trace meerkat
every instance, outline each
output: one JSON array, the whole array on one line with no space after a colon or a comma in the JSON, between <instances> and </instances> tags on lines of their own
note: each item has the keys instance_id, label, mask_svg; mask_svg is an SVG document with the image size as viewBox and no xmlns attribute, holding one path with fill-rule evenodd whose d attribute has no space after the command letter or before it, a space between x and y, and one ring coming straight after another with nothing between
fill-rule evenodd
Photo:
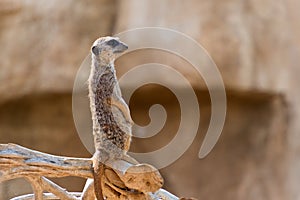
<instances>
[{"instance_id":1,"label":"meerkat","mask_svg":"<svg viewBox=\"0 0 300 200\"><path fill-rule=\"evenodd\" d=\"M92 59L91 70L88 82L89 84L89 91L90 107L92 115L94 140L95 146L95 152L92 159L93 163L95 194L98 200L103 199L101 180L105 165L105 161L109 159L120 158L127 154L130 146L131 138L131 134L133 122L131 118L129 108L122 97L120 87L119 87L114 66L114 62L117 55L127 50L128 49L127 45L115 37L103 37L96 40L93 44L91 48Z\"/></svg>"}]
</instances>

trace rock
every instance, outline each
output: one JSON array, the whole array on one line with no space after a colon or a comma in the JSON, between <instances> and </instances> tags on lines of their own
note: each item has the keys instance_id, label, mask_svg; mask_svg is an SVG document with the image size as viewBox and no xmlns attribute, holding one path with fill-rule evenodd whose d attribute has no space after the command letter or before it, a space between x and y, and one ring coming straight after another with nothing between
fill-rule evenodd
<instances>
[{"instance_id":1,"label":"rock","mask_svg":"<svg viewBox=\"0 0 300 200\"><path fill-rule=\"evenodd\" d=\"M293 63L290 56L293 45L291 35L291 30L288 21L288 12L283 1L277 2L269 0L260 1L256 0L238 1L239 0L219 1L215 0L211 1L204 1L192 0L183 2L179 1L167 0L163 2L156 0L150 1L126 0L120 2L120 9L116 24L116 28L117 32L129 29L155 26L174 29L184 33L195 39L209 52L219 69L227 89L248 90L271 91L277 92L287 88L288 71L285 69ZM191 82L198 87L205 88L203 80L201 84L187 64L159 52L152 56L150 60L155 61L159 60L161 64L166 64L175 68L188 77ZM177 40L168 38L171 43L175 43L180 47L184 47L185 43L181 43ZM137 43L142 43L137 36L136 39ZM144 58L140 57L140 63L144 62ZM132 66L139 62L135 60ZM132 9L135 12L127 12Z\"/></svg>"},{"instance_id":2,"label":"rock","mask_svg":"<svg viewBox=\"0 0 300 200\"><path fill-rule=\"evenodd\" d=\"M227 200L236 199L243 199L247 200L256 199L263 200L267 199L274 200L287 199L288 193L284 187L286 184L286 150L287 146L286 139L288 112L287 106L281 96L258 93L228 93L227 114L226 121L220 138L216 145L209 155L202 160L197 156L210 120L210 102L208 94L202 91L197 91L201 113L201 119L199 129L197 135L192 144L184 154L173 163L160 170L165 181L164 188L177 196L188 197L193 197L210 200L219 199ZM178 110L178 103L174 100L175 98L155 96L157 93L166 95L166 91L163 92L157 89L143 93L141 89L135 96L131 103L135 105L131 110L134 121L140 125L144 124L148 119L147 113L149 104L156 102L162 103L168 114L168 119L161 131L152 137L144 139L140 138L133 138L132 151L136 152L152 152L166 146L176 135L180 121L180 113ZM142 99L148 99L141 104L137 105ZM191 133L186 133L186 137L190 137ZM169 157L175 156L170 153ZM173 148L180 148L179 145ZM162 102L163 99L167 101Z\"/></svg>"},{"instance_id":3,"label":"rock","mask_svg":"<svg viewBox=\"0 0 300 200\"><path fill-rule=\"evenodd\" d=\"M88 55L90 46L93 40L101 35L108 35L112 29L115 12L114 8L115 1L103 0L95 0L81 1L69 0L61 2L57 0L49 2L44 0L37 2L30 0L24 1L14 0L8 1L1 1L0 18L0 41L1 45L0 64L0 102L20 96L33 93L60 92L72 91L74 78L79 67L84 58Z\"/></svg>"}]
</instances>

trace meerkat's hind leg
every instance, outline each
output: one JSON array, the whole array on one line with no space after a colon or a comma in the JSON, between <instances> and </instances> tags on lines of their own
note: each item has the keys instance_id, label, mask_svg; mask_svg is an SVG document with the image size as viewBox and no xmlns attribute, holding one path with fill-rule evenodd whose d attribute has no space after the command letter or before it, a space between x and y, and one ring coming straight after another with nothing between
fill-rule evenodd
<instances>
[{"instance_id":1,"label":"meerkat's hind leg","mask_svg":"<svg viewBox=\"0 0 300 200\"><path fill-rule=\"evenodd\" d=\"M127 154L122 154L122 157L120 159L135 165L139 164L139 162L137 161L132 157Z\"/></svg>"}]
</instances>

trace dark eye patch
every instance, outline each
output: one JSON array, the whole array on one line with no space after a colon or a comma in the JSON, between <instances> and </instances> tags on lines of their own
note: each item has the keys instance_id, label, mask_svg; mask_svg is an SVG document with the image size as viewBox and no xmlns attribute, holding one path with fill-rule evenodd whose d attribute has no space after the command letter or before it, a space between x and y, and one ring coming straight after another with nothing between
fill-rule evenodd
<instances>
[{"instance_id":1,"label":"dark eye patch","mask_svg":"<svg viewBox=\"0 0 300 200\"><path fill-rule=\"evenodd\" d=\"M109 41L108 40L107 45L108 45L112 47L114 47L118 45L119 43L117 40L113 39Z\"/></svg>"}]
</instances>

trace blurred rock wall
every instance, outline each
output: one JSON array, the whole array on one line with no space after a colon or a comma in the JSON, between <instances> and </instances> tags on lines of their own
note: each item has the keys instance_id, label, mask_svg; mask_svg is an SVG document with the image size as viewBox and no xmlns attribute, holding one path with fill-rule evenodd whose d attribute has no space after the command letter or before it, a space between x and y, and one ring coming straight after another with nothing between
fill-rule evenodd
<instances>
[{"instance_id":1,"label":"blurred rock wall","mask_svg":"<svg viewBox=\"0 0 300 200\"><path fill-rule=\"evenodd\" d=\"M74 79L79 66L89 51L90 46L97 37L117 33L126 29L149 26L158 26L178 30L192 37L202 44L215 61L223 77L227 92L228 103L226 120L222 136L211 154L203 160L199 160L197 155L210 119L210 101L206 86L183 62L175 59L164 59L165 54L149 52L147 59L138 53L119 59L116 69L123 73L121 66L129 66L139 62L156 59L178 69L193 83L199 101L201 113L201 121L196 139L188 150L179 160L162 170L166 183L166 188L179 196L192 196L202 199L253 199L264 200L299 199L300 172L299 144L300 95L298 87L300 34L299 16L298 12L299 4L296 0L283 1L253 0L240 1L236 0L221 1L215 0L208 1L190 0L185 1L173 0L126 0L120 1L98 0L77 1L73 0L60 1L0 0L0 143L12 142L45 152L61 155L90 157L90 155L81 144L72 120L71 98ZM166 126L157 136L145 140L133 139L132 150L145 152L163 146L174 136L180 119L177 102L168 90L155 87L143 88L136 93L130 104L133 120L139 124L147 124L149 120L147 114L149 106L158 102L165 106L169 116ZM20 193L31 192L22 179L0 185L0 199L7 199ZM84 180L71 178L56 181L72 191L82 190Z\"/></svg>"},{"instance_id":2,"label":"blurred rock wall","mask_svg":"<svg viewBox=\"0 0 300 200\"><path fill-rule=\"evenodd\" d=\"M74 78L78 68L89 51L90 45L99 35L106 35L110 34L112 29L116 11L114 1L104 0L99 1L94 0L80 1L71 0L63 1L48 1L44 0L36 2L29 0L24 1L14 0L1 0L0 17L1 36L0 41L2 47L0 57L1 74L0 77L0 93L2 102L7 100L34 93L53 92L69 92L72 90Z\"/></svg>"}]
</instances>

